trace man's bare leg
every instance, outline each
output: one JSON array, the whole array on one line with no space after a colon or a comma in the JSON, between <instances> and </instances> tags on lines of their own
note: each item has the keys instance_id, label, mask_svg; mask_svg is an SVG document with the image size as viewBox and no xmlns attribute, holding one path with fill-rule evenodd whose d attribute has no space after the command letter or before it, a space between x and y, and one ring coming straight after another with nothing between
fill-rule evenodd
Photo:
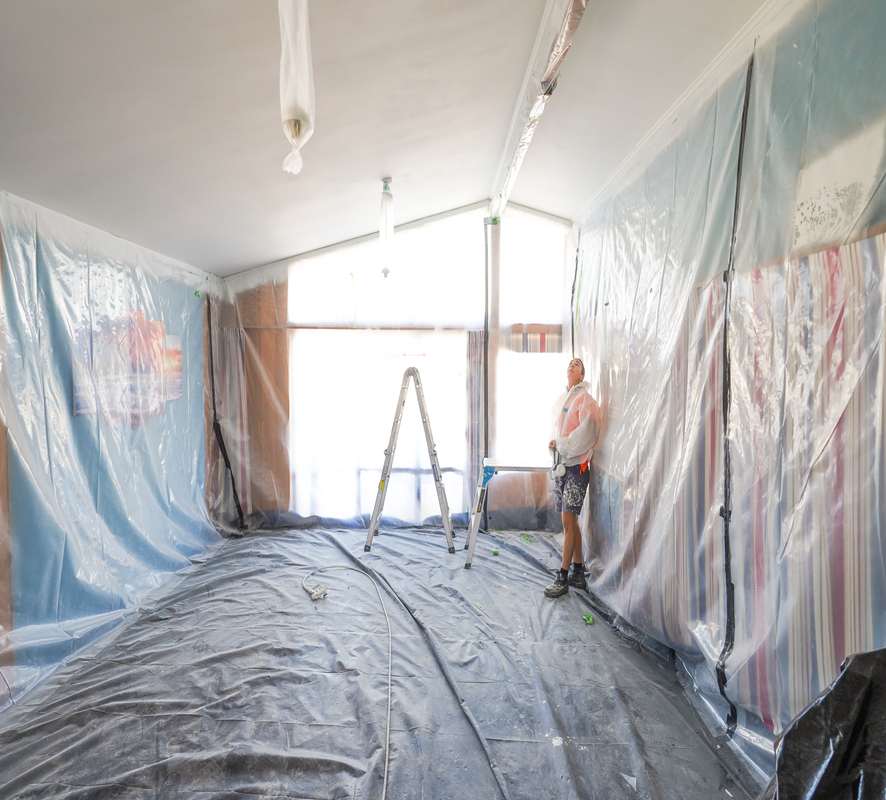
<instances>
[{"instance_id":1,"label":"man's bare leg","mask_svg":"<svg viewBox=\"0 0 886 800\"><path fill-rule=\"evenodd\" d=\"M563 510L561 513L564 532L564 539L563 554L561 562L561 569L569 570L571 563L577 563L582 564L582 546L581 533L577 515Z\"/></svg>"},{"instance_id":2,"label":"man's bare leg","mask_svg":"<svg viewBox=\"0 0 886 800\"><path fill-rule=\"evenodd\" d=\"M545 596L552 598L561 596L567 593L570 585L583 589L587 587L583 570L581 533L577 515L563 510L561 514L564 532L563 555L561 561L561 568L555 581L545 589ZM570 574L570 565L574 565L572 569L572 574Z\"/></svg>"}]
</instances>

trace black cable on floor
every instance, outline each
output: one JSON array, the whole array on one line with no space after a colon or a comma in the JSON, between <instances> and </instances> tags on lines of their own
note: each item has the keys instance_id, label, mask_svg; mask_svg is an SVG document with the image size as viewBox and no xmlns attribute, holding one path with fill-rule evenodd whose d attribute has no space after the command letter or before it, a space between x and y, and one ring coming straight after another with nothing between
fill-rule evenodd
<instances>
[{"instance_id":1,"label":"black cable on floor","mask_svg":"<svg viewBox=\"0 0 886 800\"><path fill-rule=\"evenodd\" d=\"M307 587L307 579L319 572L333 570L347 570L356 572L365 576L371 581L375 589L386 621L388 637L388 689L384 768L381 800L385 800L387 791L390 748L391 714L392 702L392 634L390 622L378 584L371 574L360 568L346 565L333 565L315 568L304 577L302 586L314 602L326 596L328 588L319 584L312 587Z\"/></svg>"},{"instance_id":2,"label":"black cable on floor","mask_svg":"<svg viewBox=\"0 0 886 800\"><path fill-rule=\"evenodd\" d=\"M457 700L462 712L475 734L483 750L500 790L504 800L510 800L510 796L502 773L490 750L487 742L480 730L479 724L468 706L466 701L462 694L445 658L435 643L430 631L419 617L416 609L406 602L393 588L382 575L377 573L379 578L398 599L422 631L446 680Z\"/></svg>"},{"instance_id":3,"label":"black cable on floor","mask_svg":"<svg viewBox=\"0 0 886 800\"><path fill-rule=\"evenodd\" d=\"M416 609L406 602L381 573L362 562L346 550L342 551L368 576L375 582L382 584L399 601L422 631L448 685L455 696L461 710L479 741L504 800L511 800L505 779L489 748L488 742L481 732L479 724L467 705L466 701L459 689L456 681L443 654L437 646L430 631L420 618ZM303 584L310 595L312 592Z\"/></svg>"}]
</instances>

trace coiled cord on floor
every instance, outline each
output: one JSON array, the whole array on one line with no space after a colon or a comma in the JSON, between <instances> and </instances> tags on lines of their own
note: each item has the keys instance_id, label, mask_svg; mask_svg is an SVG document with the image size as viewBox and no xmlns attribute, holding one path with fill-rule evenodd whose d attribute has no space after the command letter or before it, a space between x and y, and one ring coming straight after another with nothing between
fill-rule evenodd
<instances>
[{"instance_id":1,"label":"coiled cord on floor","mask_svg":"<svg viewBox=\"0 0 886 800\"><path fill-rule=\"evenodd\" d=\"M341 565L343 566L328 566L316 568L307 574L303 581L303 588L309 595L314 602L326 596L328 590L325 586L318 584L310 588L306 585L309 578L316 573L331 570L347 570L356 572L368 578L372 583L375 589L383 611L387 625L389 653L388 686L387 720L386 727L383 787L381 800L385 800L388 772L391 719L392 693L392 633L389 619L378 584L373 577L366 572L355 567Z\"/></svg>"}]
</instances>

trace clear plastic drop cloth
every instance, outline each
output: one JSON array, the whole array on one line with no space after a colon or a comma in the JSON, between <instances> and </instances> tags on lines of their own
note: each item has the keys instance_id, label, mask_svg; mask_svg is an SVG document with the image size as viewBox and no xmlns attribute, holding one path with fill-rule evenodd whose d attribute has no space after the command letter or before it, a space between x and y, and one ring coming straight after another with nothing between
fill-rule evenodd
<instances>
[{"instance_id":1,"label":"clear plastic drop cloth","mask_svg":"<svg viewBox=\"0 0 886 800\"><path fill-rule=\"evenodd\" d=\"M209 277L5 193L0 195L0 239L2 243L2 291L0 295L0 401L4 433L0 464L2 522L0 540L0 710L18 701L21 695L79 649L120 622L144 598L219 540L205 507L203 295L212 283Z\"/></svg>"},{"instance_id":2,"label":"clear plastic drop cloth","mask_svg":"<svg viewBox=\"0 0 886 800\"><path fill-rule=\"evenodd\" d=\"M575 354L584 358L592 391L604 410L603 435L597 450L591 507L585 513L586 560L593 591L636 629L675 650L704 706L765 776L774 769L773 734L779 734L836 679L845 657L886 646L886 560L884 556L883 324L886 211L886 65L881 56L886 7L876 3L827 2L796 3L757 43L745 67L721 77L657 150L648 149L576 225L581 236L573 305ZM833 744L821 739L821 759Z\"/></svg>"},{"instance_id":3,"label":"clear plastic drop cloth","mask_svg":"<svg viewBox=\"0 0 886 800\"><path fill-rule=\"evenodd\" d=\"M220 529L234 532L241 527L240 511L244 527L258 527L269 513L288 510L291 486L287 432L290 417L288 347L286 321L287 285L285 267L244 288L226 286L213 300L212 355L212 381L209 393L214 415L218 420L230 466L226 465L219 447L209 448L207 465L207 494L211 517Z\"/></svg>"},{"instance_id":4,"label":"clear plastic drop cloth","mask_svg":"<svg viewBox=\"0 0 886 800\"><path fill-rule=\"evenodd\" d=\"M84 688L83 707L57 684L4 729L1 759L10 797L62 781L51 756L77 741L74 786L114 785L137 796L176 796L203 785L249 792L326 786L373 794L381 773L382 635L373 590L346 579L355 600L315 605L296 584L312 564L361 563L381 582L408 665L396 674L393 789L420 786L437 796L538 796L556 785L564 796L640 791L649 797L742 795L723 774L687 763L708 746L681 747L696 709L713 724L720 755L739 754L752 780L765 785L776 767L776 740L838 677L844 658L886 646L882 349L886 239L886 68L880 55L886 24L882 3L803 2L757 42L752 58L709 79L575 225L572 244L563 226L510 209L494 224L479 208L395 231L386 265L370 240L220 282L4 194L0 200L3 267L0 372L0 709L19 702L27 689L148 601L124 633L64 667L65 680ZM434 530L440 521L426 445L410 393L379 538L364 558L362 549L405 368L420 370L459 548L483 457L547 458L549 412L572 354L583 358L590 392L602 409L590 491L581 520L589 586L615 628L665 656L667 683L621 683L633 668L595 640L613 632L569 617L591 600L544 605L535 598L559 560L547 474L497 475L490 483L484 527L530 532L481 538L472 571L453 561ZM117 718L90 709L107 669L129 707ZM197 565L164 600L162 585L217 543L220 555ZM677 705L673 668L693 694L693 709ZM256 530L295 526L314 532L258 537ZM119 764L95 748L125 741ZM97 694L95 709L119 702ZM17 759L34 771L14 777ZM249 536L221 543L219 532Z\"/></svg>"},{"instance_id":5,"label":"clear plastic drop cloth","mask_svg":"<svg viewBox=\"0 0 886 800\"><path fill-rule=\"evenodd\" d=\"M232 537L147 602L127 626L71 661L30 696L25 705L0 718L0 794L5 798L116 796L130 798L237 797L472 798L630 798L705 800L754 797L737 764L720 759L725 737L711 738L689 704L670 664L609 627L583 591L551 603L542 592L559 557L555 537L481 536L475 569L465 571L461 551L450 555L441 529L384 530L370 553L363 553L363 530L318 528ZM302 588L322 585L316 601Z\"/></svg>"},{"instance_id":6,"label":"clear plastic drop cloth","mask_svg":"<svg viewBox=\"0 0 886 800\"><path fill-rule=\"evenodd\" d=\"M753 711L779 732L835 679L846 656L886 646L886 540L883 417L884 256L886 245L886 69L881 49L886 31L886 7L878 3L817 2L803 7L783 30L757 48L749 110L736 251L736 273L728 320L733 380L729 438L732 443L734 495L732 522L733 572L736 589L735 646L727 664L731 691L741 705Z\"/></svg>"},{"instance_id":7,"label":"clear plastic drop cloth","mask_svg":"<svg viewBox=\"0 0 886 800\"><path fill-rule=\"evenodd\" d=\"M633 626L682 653L703 657L713 671L722 648L726 624L723 592L724 558L719 510L723 502L722 416L724 271L728 263L745 74L741 71L720 82L685 126L684 132L617 194L603 204L581 225L580 258L575 287L575 354L584 359L590 390L602 407L602 433L595 452L592 485L582 522L586 540L585 558L592 589Z\"/></svg>"}]
</instances>

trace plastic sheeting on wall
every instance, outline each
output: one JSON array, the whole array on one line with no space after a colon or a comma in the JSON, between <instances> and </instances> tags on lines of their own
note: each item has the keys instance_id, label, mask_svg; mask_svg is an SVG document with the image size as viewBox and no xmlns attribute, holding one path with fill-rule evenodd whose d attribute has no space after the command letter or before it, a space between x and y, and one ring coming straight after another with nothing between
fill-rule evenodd
<instances>
[{"instance_id":1,"label":"plastic sheeting on wall","mask_svg":"<svg viewBox=\"0 0 886 800\"><path fill-rule=\"evenodd\" d=\"M581 260L575 299L576 354L584 355L607 413L608 428L597 464L595 507L588 517L592 587L632 624L706 667L694 675L723 717L730 712L718 690L736 707L729 716L743 747L764 753L768 746L753 729L757 719L778 733L836 676L845 655L886 645L883 495L883 333L884 281L886 67L878 44L886 34L886 7L876 3L810 2L756 49L752 67L738 203L734 278L728 273L747 70L722 78L716 91L669 145L624 181L581 222Z\"/></svg>"},{"instance_id":2,"label":"plastic sheeting on wall","mask_svg":"<svg viewBox=\"0 0 886 800\"><path fill-rule=\"evenodd\" d=\"M483 210L476 207L395 232L388 261L381 261L378 241L372 240L229 280L215 307L215 386L220 420L249 526L260 526L287 512L343 518L368 516L373 507L404 369L414 365L421 374L450 509L461 524L472 493L475 451L469 449L466 428L476 433L483 412L482 345L484 298ZM414 396L408 396L385 514L414 524L441 516L431 467ZM212 452L208 469L211 512L220 525L231 526L235 515L230 477Z\"/></svg>"},{"instance_id":3,"label":"plastic sheeting on wall","mask_svg":"<svg viewBox=\"0 0 886 800\"><path fill-rule=\"evenodd\" d=\"M3 193L0 197L0 238L2 242L0 405L7 435L0 462L8 482L8 506L4 504L0 584L8 588L0 615L0 710L79 648L120 621L134 605L219 538L206 514L204 468L203 292L209 284L208 279L142 249Z\"/></svg>"},{"instance_id":4,"label":"plastic sheeting on wall","mask_svg":"<svg viewBox=\"0 0 886 800\"><path fill-rule=\"evenodd\" d=\"M683 133L654 159L637 179L600 206L581 228L581 262L576 284L576 354L584 357L592 394L599 398L604 412L604 432L595 457L594 488L583 519L587 542L585 556L593 590L632 625L682 653L705 658L714 673L725 634L724 555L719 510L723 502L722 395L724 271L728 265L745 77L743 70L720 82L685 125Z\"/></svg>"},{"instance_id":5,"label":"plastic sheeting on wall","mask_svg":"<svg viewBox=\"0 0 886 800\"><path fill-rule=\"evenodd\" d=\"M734 299L729 308L734 382L729 437L733 441L734 499L732 534L735 557L736 633L729 680L736 699L779 731L835 678L846 655L886 646L886 579L883 453L884 230L886 222L886 68L881 51L886 31L886 9L881 3L810 3L781 33L759 47L755 60L737 237Z\"/></svg>"},{"instance_id":6,"label":"plastic sheeting on wall","mask_svg":"<svg viewBox=\"0 0 886 800\"><path fill-rule=\"evenodd\" d=\"M567 357L562 354L562 318L567 309L564 262L569 226L527 212L511 211L501 223L512 237L503 251L499 299L502 336L485 337L484 209L472 208L396 231L389 260L381 261L376 239L229 279L213 306L215 394L219 417L234 473L234 482L212 449L208 468L209 502L213 518L221 527L235 528L234 483L250 528L274 522L281 514L368 519L373 507L404 369L414 365L421 374L450 509L457 525L464 525L488 439L499 436L502 451L548 458L550 404L562 388ZM413 395L408 395L384 517L415 524L440 518L440 511L423 432ZM538 475L528 507L524 484L506 488L500 480L490 490L489 506L495 527L547 523L551 501L544 475ZM495 435L485 430L489 394L506 393L499 405ZM487 350L498 351L487 372Z\"/></svg>"}]
</instances>

